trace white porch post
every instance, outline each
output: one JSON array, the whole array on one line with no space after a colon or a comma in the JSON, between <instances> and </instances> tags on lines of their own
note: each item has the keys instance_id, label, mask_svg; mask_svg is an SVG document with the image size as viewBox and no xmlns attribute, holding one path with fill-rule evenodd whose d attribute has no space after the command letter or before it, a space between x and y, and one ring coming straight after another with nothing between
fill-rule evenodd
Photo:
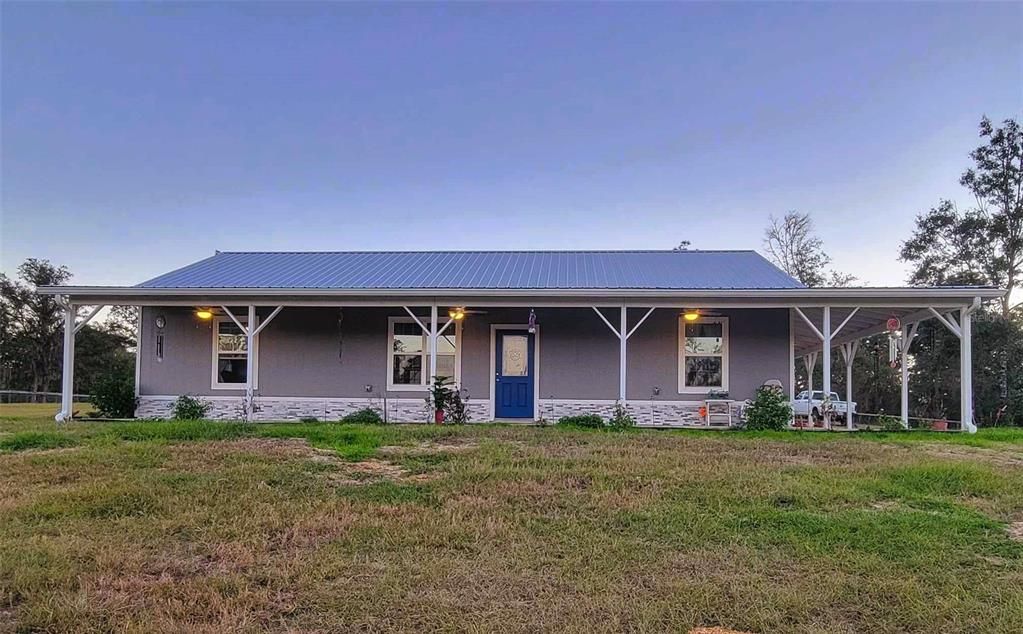
<instances>
[{"instance_id":1,"label":"white porch post","mask_svg":"<svg viewBox=\"0 0 1023 634\"><path fill-rule=\"evenodd\" d=\"M804 356L804 366L806 367L808 380L807 389L812 401L813 383L813 374L815 369L817 357L817 353L814 352Z\"/></svg>"},{"instance_id":2,"label":"white porch post","mask_svg":"<svg viewBox=\"0 0 1023 634\"><path fill-rule=\"evenodd\" d=\"M61 409L55 417L56 422L72 420L73 406L74 355L76 307L69 302L65 304L62 380L62 392Z\"/></svg>"},{"instance_id":3,"label":"white porch post","mask_svg":"<svg viewBox=\"0 0 1023 634\"><path fill-rule=\"evenodd\" d=\"M831 310L830 306L824 306L822 313L822 342L823 346L822 381L823 396L825 400L829 399L831 390L831 343L832 339L831 316ZM831 424L831 414L829 411L825 416L825 424L830 430Z\"/></svg>"},{"instance_id":4,"label":"white porch post","mask_svg":"<svg viewBox=\"0 0 1023 634\"><path fill-rule=\"evenodd\" d=\"M795 391L796 373L795 366L796 362L795 357L795 326L792 312L790 309L789 314L789 399L790 403L794 402L796 393Z\"/></svg>"},{"instance_id":5,"label":"white porch post","mask_svg":"<svg viewBox=\"0 0 1023 634\"><path fill-rule=\"evenodd\" d=\"M627 308L624 304L620 310L620 326L619 330L620 348L620 370L619 393L619 400L624 407L626 400L627 366Z\"/></svg>"},{"instance_id":6,"label":"white porch post","mask_svg":"<svg viewBox=\"0 0 1023 634\"><path fill-rule=\"evenodd\" d=\"M429 339L428 347L429 351L429 374L428 381L432 384L436 376L437 359L436 350L438 315L438 306L434 303L431 307L431 319L428 339Z\"/></svg>"},{"instance_id":7,"label":"white porch post","mask_svg":"<svg viewBox=\"0 0 1023 634\"><path fill-rule=\"evenodd\" d=\"M846 426L849 431L854 429L852 406L853 398L852 378L853 376L853 367L855 358L859 345L859 341L854 341L842 345L842 351L846 367L846 405L847 409L846 416Z\"/></svg>"},{"instance_id":8,"label":"white porch post","mask_svg":"<svg viewBox=\"0 0 1023 634\"><path fill-rule=\"evenodd\" d=\"M901 399L900 403L901 419L902 424L905 429L909 429L909 381L908 358L908 352L910 345L909 339L913 335L908 324L902 327L902 339L899 343L901 378Z\"/></svg>"},{"instance_id":9,"label":"white porch post","mask_svg":"<svg viewBox=\"0 0 1023 634\"><path fill-rule=\"evenodd\" d=\"M256 352L254 343L255 339L256 307L253 305L249 305L246 327L244 330L246 337L246 372L245 403L244 405L246 420L251 422L254 418L254 392L255 368L255 360Z\"/></svg>"},{"instance_id":10,"label":"white porch post","mask_svg":"<svg viewBox=\"0 0 1023 634\"><path fill-rule=\"evenodd\" d=\"M972 317L970 308L964 308L960 310L961 376L961 430L976 434L977 428L973 421L972 357Z\"/></svg>"}]
</instances>

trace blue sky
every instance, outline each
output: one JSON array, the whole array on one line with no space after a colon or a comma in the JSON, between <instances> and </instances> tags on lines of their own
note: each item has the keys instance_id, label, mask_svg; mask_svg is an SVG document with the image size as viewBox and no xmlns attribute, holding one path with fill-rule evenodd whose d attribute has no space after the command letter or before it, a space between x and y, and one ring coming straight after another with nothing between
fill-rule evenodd
<instances>
[{"instance_id":1,"label":"blue sky","mask_svg":"<svg viewBox=\"0 0 1023 634\"><path fill-rule=\"evenodd\" d=\"M874 284L900 284L906 275L896 250L912 229L914 216L947 197L970 203L957 183L982 114L1000 120L1023 112L1023 4L371 4L5 4L2 8L2 210L0 266L8 272L29 255L69 265L83 284L131 284L221 250L669 248L686 238L697 248L760 248L767 217L791 209L812 212L837 267Z\"/></svg>"}]
</instances>

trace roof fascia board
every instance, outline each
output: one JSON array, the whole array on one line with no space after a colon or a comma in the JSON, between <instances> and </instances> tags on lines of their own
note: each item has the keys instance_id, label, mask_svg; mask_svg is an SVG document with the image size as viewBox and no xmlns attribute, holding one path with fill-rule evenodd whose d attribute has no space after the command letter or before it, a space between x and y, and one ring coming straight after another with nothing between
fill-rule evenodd
<instances>
[{"instance_id":1,"label":"roof fascia board","mask_svg":"<svg viewBox=\"0 0 1023 634\"><path fill-rule=\"evenodd\" d=\"M167 288L49 286L38 288L40 294L80 297L258 297L436 297L440 296L461 297L574 297L597 298L738 298L789 299L802 302L806 306L839 305L842 300L869 299L972 299L976 297L991 299L1002 297L1005 293L1001 289L981 287L975 288L952 287L857 288L739 289L451 289L319 289L285 288L260 289L246 288Z\"/></svg>"}]
</instances>

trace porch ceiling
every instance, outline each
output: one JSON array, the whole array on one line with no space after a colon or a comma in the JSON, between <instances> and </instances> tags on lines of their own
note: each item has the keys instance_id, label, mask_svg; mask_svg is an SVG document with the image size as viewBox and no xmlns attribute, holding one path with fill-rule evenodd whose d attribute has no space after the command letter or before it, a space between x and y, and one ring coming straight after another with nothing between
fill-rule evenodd
<instances>
[{"instance_id":1,"label":"porch ceiling","mask_svg":"<svg viewBox=\"0 0 1023 634\"><path fill-rule=\"evenodd\" d=\"M987 287L953 287L746 289L693 290L634 289L362 289L358 290L221 288L216 289L60 286L39 288L39 293L64 296L74 305L205 306L233 305L354 307L359 306L440 306L556 308L561 307L621 307L678 309L777 308L800 308L818 329L822 328L823 306L830 306L833 333L855 309L857 311L832 339L833 346L883 332L890 317L897 317L905 324L933 318L929 306L943 315L970 306L977 299L986 300L1002 297L1003 290ZM797 315L793 315L795 355L802 355L822 348L820 337Z\"/></svg>"},{"instance_id":2,"label":"porch ceiling","mask_svg":"<svg viewBox=\"0 0 1023 634\"><path fill-rule=\"evenodd\" d=\"M887 320L892 317L897 317L904 325L935 318L926 305L914 307L876 308L859 308L832 340L832 346L837 347L844 343L887 332ZM797 315L793 315L794 349L797 357L813 352L822 350L822 341L804 320ZM855 309L851 307L831 308L831 324L833 333ZM822 329L823 315L823 307L800 308L818 329ZM951 311L958 313L958 307L937 307L938 312L944 314ZM968 307L970 303L965 303L960 307Z\"/></svg>"}]
</instances>

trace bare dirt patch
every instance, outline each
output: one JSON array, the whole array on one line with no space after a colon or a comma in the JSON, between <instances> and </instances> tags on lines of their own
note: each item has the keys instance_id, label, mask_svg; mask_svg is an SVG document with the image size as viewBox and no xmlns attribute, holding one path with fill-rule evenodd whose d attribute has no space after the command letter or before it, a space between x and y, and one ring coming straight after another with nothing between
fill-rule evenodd
<instances>
[{"instance_id":1,"label":"bare dirt patch","mask_svg":"<svg viewBox=\"0 0 1023 634\"><path fill-rule=\"evenodd\" d=\"M371 458L357 462L347 463L341 463L341 469L330 477L331 482L337 485L361 485L383 481L400 482L424 482L437 478L436 474L428 473L413 474L400 465L383 460Z\"/></svg>"},{"instance_id":2,"label":"bare dirt patch","mask_svg":"<svg viewBox=\"0 0 1023 634\"><path fill-rule=\"evenodd\" d=\"M329 482L336 486L352 486L369 484L382 481L405 482L421 482L435 478L435 474L413 474L400 465L383 459L371 458L355 462L346 461L333 450L313 447L304 439L248 438L200 445L189 443L175 446L173 469L179 469L184 465L193 470L217 470L221 461L234 455L254 455L274 461L306 460L334 467L325 474Z\"/></svg>"},{"instance_id":3,"label":"bare dirt patch","mask_svg":"<svg viewBox=\"0 0 1023 634\"><path fill-rule=\"evenodd\" d=\"M369 459L347 465L347 471L351 473L360 474L367 476L388 479L398 479L407 475L407 471L398 465L378 459Z\"/></svg>"},{"instance_id":4,"label":"bare dirt patch","mask_svg":"<svg viewBox=\"0 0 1023 634\"><path fill-rule=\"evenodd\" d=\"M1009 538L1015 541L1023 542L1023 521L1017 521L1009 524L1007 531Z\"/></svg>"},{"instance_id":5,"label":"bare dirt patch","mask_svg":"<svg viewBox=\"0 0 1023 634\"><path fill-rule=\"evenodd\" d=\"M62 447L43 449L37 449L33 448L24 450L19 453L27 457L64 454L77 452L82 450L82 446L72 446L68 447Z\"/></svg>"},{"instance_id":6,"label":"bare dirt patch","mask_svg":"<svg viewBox=\"0 0 1023 634\"><path fill-rule=\"evenodd\" d=\"M928 454L933 456L947 459L971 461L979 461L1003 467L1023 467L1023 453L990 448L940 444L928 444L921 447Z\"/></svg>"},{"instance_id":7,"label":"bare dirt patch","mask_svg":"<svg viewBox=\"0 0 1023 634\"><path fill-rule=\"evenodd\" d=\"M426 441L413 445L390 445L381 447L377 450L384 455L419 455L441 453L456 453L475 450L479 445L476 440L461 438L451 438L434 441Z\"/></svg>"}]
</instances>

